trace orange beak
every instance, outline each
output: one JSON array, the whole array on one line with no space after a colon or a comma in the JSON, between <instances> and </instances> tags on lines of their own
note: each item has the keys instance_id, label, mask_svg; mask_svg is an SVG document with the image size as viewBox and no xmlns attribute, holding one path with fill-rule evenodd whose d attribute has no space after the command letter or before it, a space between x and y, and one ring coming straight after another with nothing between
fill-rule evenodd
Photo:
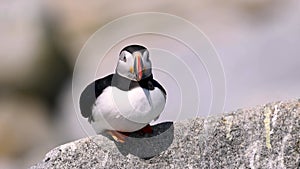
<instances>
[{"instance_id":1,"label":"orange beak","mask_svg":"<svg viewBox=\"0 0 300 169\"><path fill-rule=\"evenodd\" d=\"M141 58L140 54L139 56L138 54L135 58L135 63L134 61L135 66L134 67L137 81L141 80L143 75L143 64Z\"/></svg>"}]
</instances>

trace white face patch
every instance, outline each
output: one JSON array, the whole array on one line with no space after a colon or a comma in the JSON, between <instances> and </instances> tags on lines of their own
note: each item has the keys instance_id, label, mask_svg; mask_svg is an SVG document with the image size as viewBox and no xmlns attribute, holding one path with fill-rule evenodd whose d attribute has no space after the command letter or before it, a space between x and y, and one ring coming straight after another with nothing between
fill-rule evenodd
<instances>
[{"instance_id":1,"label":"white face patch","mask_svg":"<svg viewBox=\"0 0 300 169\"><path fill-rule=\"evenodd\" d=\"M143 64L143 78L149 77L152 73L152 65L149 54L148 50L145 50L142 56Z\"/></svg>"},{"instance_id":2,"label":"white face patch","mask_svg":"<svg viewBox=\"0 0 300 169\"><path fill-rule=\"evenodd\" d=\"M122 53L121 51L116 69L116 71L118 74L131 80L135 80L135 75L133 71L134 58L132 54L127 51L123 51Z\"/></svg>"}]
</instances>

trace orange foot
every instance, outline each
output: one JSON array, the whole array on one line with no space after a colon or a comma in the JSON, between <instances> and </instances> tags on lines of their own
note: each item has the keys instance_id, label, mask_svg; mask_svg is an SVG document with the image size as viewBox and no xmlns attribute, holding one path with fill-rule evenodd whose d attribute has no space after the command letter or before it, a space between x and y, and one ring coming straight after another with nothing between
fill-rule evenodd
<instances>
[{"instance_id":1,"label":"orange foot","mask_svg":"<svg viewBox=\"0 0 300 169\"><path fill-rule=\"evenodd\" d=\"M139 130L143 133L147 133L152 134L153 133L153 129L149 124L145 126L145 127Z\"/></svg>"},{"instance_id":2,"label":"orange foot","mask_svg":"<svg viewBox=\"0 0 300 169\"><path fill-rule=\"evenodd\" d=\"M127 138L127 134L123 133L113 130L108 130L107 133L112 136L113 139L117 142L124 143L126 138Z\"/></svg>"}]
</instances>

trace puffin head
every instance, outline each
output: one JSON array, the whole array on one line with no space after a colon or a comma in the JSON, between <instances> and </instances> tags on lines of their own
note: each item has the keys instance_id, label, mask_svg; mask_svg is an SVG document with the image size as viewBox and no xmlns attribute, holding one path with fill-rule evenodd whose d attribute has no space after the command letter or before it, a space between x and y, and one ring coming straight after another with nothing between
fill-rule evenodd
<instances>
[{"instance_id":1,"label":"puffin head","mask_svg":"<svg viewBox=\"0 0 300 169\"><path fill-rule=\"evenodd\" d=\"M138 81L139 81L152 75L152 71L151 67L153 67L149 58L149 54L148 50L144 46L136 45L129 45L131 46L127 46L120 51L118 63L116 69L116 73L121 76L131 80Z\"/></svg>"}]
</instances>

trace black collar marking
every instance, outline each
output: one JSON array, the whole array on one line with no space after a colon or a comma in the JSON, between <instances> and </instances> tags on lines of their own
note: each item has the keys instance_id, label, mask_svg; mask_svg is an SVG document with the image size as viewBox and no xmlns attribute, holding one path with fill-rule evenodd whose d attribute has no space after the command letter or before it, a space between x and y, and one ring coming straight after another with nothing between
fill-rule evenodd
<instances>
[{"instance_id":1,"label":"black collar marking","mask_svg":"<svg viewBox=\"0 0 300 169\"><path fill-rule=\"evenodd\" d=\"M86 118L89 118L89 122L93 119L92 114L92 110L93 104L94 104L97 97L102 93L104 89L110 86L114 86L124 91L128 91L136 87L141 87L145 89L152 90L156 87L158 87L164 94L166 97L166 92L164 88L155 80L154 80L152 75L140 81L139 82L130 80L117 74L111 74L103 78L99 79L98 79L87 86L81 94L80 99L80 108L82 116Z\"/></svg>"}]
</instances>

